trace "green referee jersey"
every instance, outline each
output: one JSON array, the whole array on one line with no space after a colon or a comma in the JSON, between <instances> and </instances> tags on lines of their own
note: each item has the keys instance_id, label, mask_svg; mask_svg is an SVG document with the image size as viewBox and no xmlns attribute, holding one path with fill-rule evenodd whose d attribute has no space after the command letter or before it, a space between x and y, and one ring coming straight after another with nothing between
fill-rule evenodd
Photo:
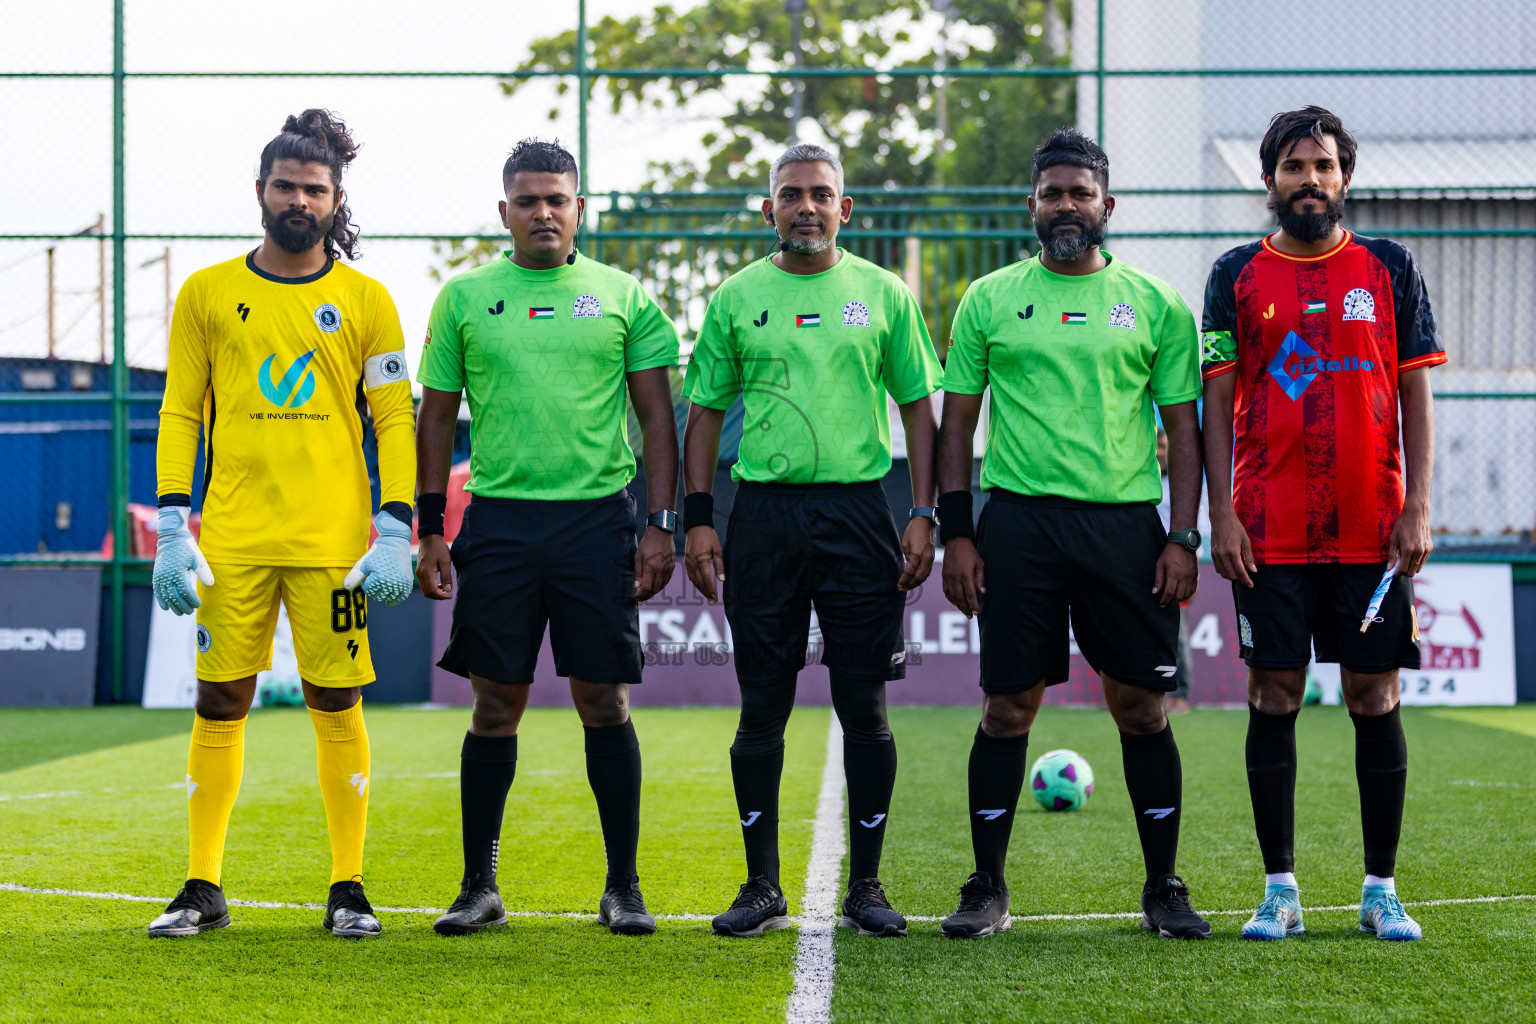
<instances>
[{"instance_id":1,"label":"green referee jersey","mask_svg":"<svg viewBox=\"0 0 1536 1024\"><path fill-rule=\"evenodd\" d=\"M470 493L486 497L549 500L582 500L615 494L635 476L636 464L626 430L626 372L675 365L679 354L678 332L634 277L578 254L574 262L548 270L529 270L512 263L510 250L495 261L453 277L440 291L432 311L418 379L424 386L448 392L466 391L471 415Z\"/></svg>"},{"instance_id":2,"label":"green referee jersey","mask_svg":"<svg viewBox=\"0 0 1536 1024\"><path fill-rule=\"evenodd\" d=\"M972 282L957 310L942 384L947 393L978 394L992 387L991 419L981 477L981 487L1099 502L1160 502L1163 493L1156 458L1156 421L1153 407L1191 402L1200 396L1198 336L1193 315L1179 294L1165 282L1104 254L1109 266L1088 276L1063 276L1047 270L1036 257L1019 262Z\"/></svg>"},{"instance_id":3,"label":"green referee jersey","mask_svg":"<svg viewBox=\"0 0 1536 1024\"><path fill-rule=\"evenodd\" d=\"M711 299L686 375L685 397L702 406L724 411L741 394L745 413L739 459L732 471L734 480L786 483L855 483L881 479L891 468L891 443L887 393L900 405L928 396L937 389L941 371L917 303L905 284L892 273L841 249L837 264L818 275L796 275L780 269L765 257L726 279Z\"/></svg>"}]
</instances>

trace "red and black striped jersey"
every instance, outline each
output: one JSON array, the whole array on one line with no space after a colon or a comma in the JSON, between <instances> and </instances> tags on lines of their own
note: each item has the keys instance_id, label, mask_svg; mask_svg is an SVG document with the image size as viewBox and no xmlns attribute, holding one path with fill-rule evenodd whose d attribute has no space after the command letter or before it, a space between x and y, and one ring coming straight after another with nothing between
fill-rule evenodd
<instances>
[{"instance_id":1,"label":"red and black striped jersey","mask_svg":"<svg viewBox=\"0 0 1536 1024\"><path fill-rule=\"evenodd\" d=\"M1207 282L1202 332L1202 372L1205 379L1236 372L1233 504L1259 563L1383 562L1403 501L1398 418L1398 378L1403 371L1446 362L1423 281L1409 250L1397 242L1345 233L1343 240L1326 254L1301 258L1277 250L1269 237L1228 251L1215 262Z\"/></svg>"}]
</instances>

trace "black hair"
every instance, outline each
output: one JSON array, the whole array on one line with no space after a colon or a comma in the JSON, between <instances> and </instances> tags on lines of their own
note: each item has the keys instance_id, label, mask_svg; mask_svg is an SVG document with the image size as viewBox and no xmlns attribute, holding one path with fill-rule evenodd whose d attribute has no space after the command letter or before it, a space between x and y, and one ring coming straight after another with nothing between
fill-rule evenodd
<instances>
[{"instance_id":1,"label":"black hair","mask_svg":"<svg viewBox=\"0 0 1536 1024\"><path fill-rule=\"evenodd\" d=\"M290 159L305 163L321 163L330 169L333 186L339 199L344 169L354 160L358 146L351 137L344 122L330 110L311 108L296 116L287 116L281 132L266 145L261 154L259 165L258 186L264 188L276 159ZM358 231L351 221L351 212L346 202L337 202L332 223L324 239L325 253L334 260L344 253L349 261L358 259Z\"/></svg>"},{"instance_id":2,"label":"black hair","mask_svg":"<svg viewBox=\"0 0 1536 1024\"><path fill-rule=\"evenodd\" d=\"M1042 172L1050 167L1064 164L1084 168L1093 172L1098 179L1102 190L1107 193L1109 188L1108 159L1102 148L1093 140L1072 126L1064 126L1056 130L1034 150L1031 174L1031 185L1037 184Z\"/></svg>"},{"instance_id":3,"label":"black hair","mask_svg":"<svg viewBox=\"0 0 1536 1024\"><path fill-rule=\"evenodd\" d=\"M1334 136L1341 171L1347 176L1353 173L1357 148L1356 140L1343 126L1339 117L1326 109L1315 105L1309 105L1300 109L1278 113L1271 120L1260 146L1261 165L1265 178L1273 177L1280 159L1299 141L1310 138L1321 146L1328 135Z\"/></svg>"},{"instance_id":4,"label":"black hair","mask_svg":"<svg viewBox=\"0 0 1536 1024\"><path fill-rule=\"evenodd\" d=\"M503 191L509 188L514 176L521 171L563 174L569 173L575 176L577 192L580 188L580 173L574 156L557 141L546 141L536 138L528 138L518 142L511 152L503 167Z\"/></svg>"}]
</instances>

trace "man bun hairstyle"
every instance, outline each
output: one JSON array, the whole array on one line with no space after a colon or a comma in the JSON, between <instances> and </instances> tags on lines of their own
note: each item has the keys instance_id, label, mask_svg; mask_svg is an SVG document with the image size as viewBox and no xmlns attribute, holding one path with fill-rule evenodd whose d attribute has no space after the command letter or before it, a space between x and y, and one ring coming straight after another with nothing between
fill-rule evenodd
<instances>
[{"instance_id":1,"label":"man bun hairstyle","mask_svg":"<svg viewBox=\"0 0 1536 1024\"><path fill-rule=\"evenodd\" d=\"M1087 169L1095 174L1103 191L1107 194L1109 189L1108 158L1104 151L1095 141L1072 126L1063 126L1055 131L1034 150L1031 173L1031 184L1037 185L1042 172L1049 167L1060 165L1069 165Z\"/></svg>"},{"instance_id":2,"label":"man bun hairstyle","mask_svg":"<svg viewBox=\"0 0 1536 1024\"><path fill-rule=\"evenodd\" d=\"M1279 161L1299 142L1309 137L1320 146L1325 145L1325 136L1334 136L1340 169L1347 176L1352 175L1358 146L1355 138L1343 127L1341 119L1329 110L1315 105L1309 105L1300 109L1278 113L1271 120L1260 146L1260 154L1263 173L1266 178L1274 177Z\"/></svg>"},{"instance_id":3,"label":"man bun hairstyle","mask_svg":"<svg viewBox=\"0 0 1536 1024\"><path fill-rule=\"evenodd\" d=\"M280 159L290 159L305 163L322 163L330 169L333 188L340 194L344 170L354 159L358 148L340 117L326 109L312 108L286 118L281 132L266 145L260 156L258 184L264 189L274 163ZM344 254L349 261L358 259L358 231L351 221L351 212L346 202L337 202L331 226L324 239L325 253L333 260Z\"/></svg>"},{"instance_id":4,"label":"man bun hairstyle","mask_svg":"<svg viewBox=\"0 0 1536 1024\"><path fill-rule=\"evenodd\" d=\"M557 140L547 141L537 138L526 138L516 144L505 162L503 170L503 192L508 191L516 173L523 171L539 173L572 174L576 179L576 192L580 193L580 172L574 156Z\"/></svg>"}]
</instances>

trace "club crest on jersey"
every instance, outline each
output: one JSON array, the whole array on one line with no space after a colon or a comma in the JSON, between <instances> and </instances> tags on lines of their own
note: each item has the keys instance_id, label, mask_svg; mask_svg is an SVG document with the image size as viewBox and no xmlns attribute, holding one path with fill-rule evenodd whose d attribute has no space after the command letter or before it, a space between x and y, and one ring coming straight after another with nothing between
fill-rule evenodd
<instances>
[{"instance_id":1,"label":"club crest on jersey","mask_svg":"<svg viewBox=\"0 0 1536 1024\"><path fill-rule=\"evenodd\" d=\"M196 642L198 653L207 653L211 647L211 633L205 625L199 624L196 630Z\"/></svg>"},{"instance_id":2,"label":"club crest on jersey","mask_svg":"<svg viewBox=\"0 0 1536 1024\"><path fill-rule=\"evenodd\" d=\"M1343 300L1343 311L1342 321L1361 321L1376 322L1375 305L1374 297L1371 292L1364 288L1354 288L1346 293Z\"/></svg>"},{"instance_id":3,"label":"club crest on jersey","mask_svg":"<svg viewBox=\"0 0 1536 1024\"><path fill-rule=\"evenodd\" d=\"M321 330L327 333L334 333L340 329L342 321L341 315L335 304L325 303L316 308L313 313L316 324Z\"/></svg>"},{"instance_id":4,"label":"club crest on jersey","mask_svg":"<svg viewBox=\"0 0 1536 1024\"><path fill-rule=\"evenodd\" d=\"M1136 330L1135 309L1129 303L1117 303L1112 307L1109 315L1108 326Z\"/></svg>"},{"instance_id":5,"label":"club crest on jersey","mask_svg":"<svg viewBox=\"0 0 1536 1024\"><path fill-rule=\"evenodd\" d=\"M843 307L842 316L842 326L871 327L869 309L864 303L857 301L850 301Z\"/></svg>"},{"instance_id":6,"label":"club crest on jersey","mask_svg":"<svg viewBox=\"0 0 1536 1024\"><path fill-rule=\"evenodd\" d=\"M589 294L584 294L574 298L572 314L573 318L598 318L602 316L600 301L596 297Z\"/></svg>"}]
</instances>

